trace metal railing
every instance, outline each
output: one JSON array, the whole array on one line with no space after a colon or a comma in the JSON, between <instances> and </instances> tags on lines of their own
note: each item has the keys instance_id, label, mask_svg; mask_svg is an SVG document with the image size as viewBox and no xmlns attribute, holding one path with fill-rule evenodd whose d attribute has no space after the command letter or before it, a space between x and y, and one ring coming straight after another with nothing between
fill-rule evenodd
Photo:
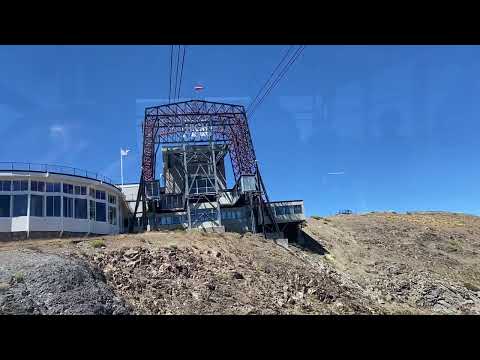
<instances>
[{"instance_id":1,"label":"metal railing","mask_svg":"<svg viewBox=\"0 0 480 360\"><path fill-rule=\"evenodd\" d=\"M0 162L0 170L21 171L28 171L45 172L62 174L78 176L93 179L107 183L113 184L112 179L109 178L98 173L72 167L55 165L34 163L14 162Z\"/></svg>"}]
</instances>

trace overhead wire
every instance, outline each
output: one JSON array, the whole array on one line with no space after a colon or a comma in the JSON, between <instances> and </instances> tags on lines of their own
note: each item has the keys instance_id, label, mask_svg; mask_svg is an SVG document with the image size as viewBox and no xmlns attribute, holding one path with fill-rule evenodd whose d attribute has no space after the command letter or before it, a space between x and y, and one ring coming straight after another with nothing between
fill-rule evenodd
<instances>
[{"instance_id":1,"label":"overhead wire","mask_svg":"<svg viewBox=\"0 0 480 360\"><path fill-rule=\"evenodd\" d=\"M178 70L180 59L180 45L178 45L177 52L176 66L175 77L174 97L175 98L173 98L175 102L177 99L177 93L178 75Z\"/></svg>"},{"instance_id":2,"label":"overhead wire","mask_svg":"<svg viewBox=\"0 0 480 360\"><path fill-rule=\"evenodd\" d=\"M253 100L249 105L247 109L247 113L248 113L255 103L262 92L268 84L269 84L275 73L286 58L294 46L292 44L287 50L283 57L272 72L267 80L262 87L258 92Z\"/></svg>"},{"instance_id":3,"label":"overhead wire","mask_svg":"<svg viewBox=\"0 0 480 360\"><path fill-rule=\"evenodd\" d=\"M170 54L170 67L169 76L170 80L169 81L169 103L171 102L171 98L172 80L172 72L173 54L173 45L171 45Z\"/></svg>"},{"instance_id":4,"label":"overhead wire","mask_svg":"<svg viewBox=\"0 0 480 360\"><path fill-rule=\"evenodd\" d=\"M292 55L289 60L284 66L280 72L275 79L256 103L249 107L248 113L250 120L255 112L264 101L265 99L275 87L282 79L294 63L298 58L306 46L300 46ZM279 64L283 63L283 58L282 60ZM278 65L276 69L278 69Z\"/></svg>"},{"instance_id":5,"label":"overhead wire","mask_svg":"<svg viewBox=\"0 0 480 360\"><path fill-rule=\"evenodd\" d=\"M180 99L181 89L182 80L183 76L184 63L185 59L186 46L184 44L183 48L183 52L181 68L180 77L179 85L178 90L178 100Z\"/></svg>"}]
</instances>

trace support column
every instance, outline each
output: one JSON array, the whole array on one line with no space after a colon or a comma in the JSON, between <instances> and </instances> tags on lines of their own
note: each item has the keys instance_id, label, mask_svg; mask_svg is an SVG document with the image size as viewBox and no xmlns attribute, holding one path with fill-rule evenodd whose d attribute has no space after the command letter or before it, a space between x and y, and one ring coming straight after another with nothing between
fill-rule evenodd
<instances>
[{"instance_id":1,"label":"support column","mask_svg":"<svg viewBox=\"0 0 480 360\"><path fill-rule=\"evenodd\" d=\"M214 149L213 143L211 142L210 141L211 149L211 153L213 164L215 193L217 216L217 222L218 226L222 226L221 219L221 211L219 201L219 193L217 177L216 164L216 155Z\"/></svg>"},{"instance_id":2,"label":"support column","mask_svg":"<svg viewBox=\"0 0 480 360\"><path fill-rule=\"evenodd\" d=\"M27 230L26 228L27 235L27 239L29 238L30 232L30 212L31 200L31 196L30 191L29 191L27 197ZM30 183L28 188L29 189L30 189Z\"/></svg>"},{"instance_id":3,"label":"support column","mask_svg":"<svg viewBox=\"0 0 480 360\"><path fill-rule=\"evenodd\" d=\"M183 146L183 159L184 171L185 197L187 214L188 222L188 229L192 229L191 218L190 208L189 199L189 190L188 175L188 171L186 155L186 148L184 143Z\"/></svg>"}]
</instances>

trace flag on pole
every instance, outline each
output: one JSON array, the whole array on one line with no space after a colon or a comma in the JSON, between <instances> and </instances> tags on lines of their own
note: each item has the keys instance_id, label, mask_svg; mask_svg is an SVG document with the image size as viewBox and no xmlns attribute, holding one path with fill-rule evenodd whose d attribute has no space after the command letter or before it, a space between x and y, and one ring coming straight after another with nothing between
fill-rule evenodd
<instances>
[{"instance_id":1,"label":"flag on pole","mask_svg":"<svg viewBox=\"0 0 480 360\"><path fill-rule=\"evenodd\" d=\"M130 151L129 149L124 149L126 150L121 149L121 156L127 156Z\"/></svg>"}]
</instances>

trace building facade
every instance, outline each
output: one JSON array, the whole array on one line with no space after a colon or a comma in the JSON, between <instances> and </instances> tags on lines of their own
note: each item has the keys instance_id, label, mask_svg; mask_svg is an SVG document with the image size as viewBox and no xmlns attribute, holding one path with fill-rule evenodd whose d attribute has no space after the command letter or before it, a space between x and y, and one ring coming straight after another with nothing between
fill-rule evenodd
<instances>
[{"instance_id":1,"label":"building facade","mask_svg":"<svg viewBox=\"0 0 480 360\"><path fill-rule=\"evenodd\" d=\"M120 189L96 176L89 177L87 172L76 175L68 173L52 172L47 169L33 170L15 170L13 165L11 170L0 170L0 239L6 240L84 235L115 234L124 231L124 218L129 214Z\"/></svg>"},{"instance_id":2,"label":"building facade","mask_svg":"<svg viewBox=\"0 0 480 360\"><path fill-rule=\"evenodd\" d=\"M230 189L227 185L224 162L228 149L225 145L211 144L210 145L166 146L162 148L163 169L162 173L163 183L157 180L146 184L146 195L148 199L146 213L148 230L191 229L201 229L209 231L248 232L263 232L263 226L272 224L269 218L258 205L252 203L252 194L258 191L258 181L254 175L241 176L238 182ZM280 232L279 237L294 239L299 224L305 220L304 211L304 205L302 200L272 202L268 203ZM140 184L129 184L121 187L132 213L134 212ZM143 208L137 207L137 219L141 218L143 214Z\"/></svg>"}]
</instances>

